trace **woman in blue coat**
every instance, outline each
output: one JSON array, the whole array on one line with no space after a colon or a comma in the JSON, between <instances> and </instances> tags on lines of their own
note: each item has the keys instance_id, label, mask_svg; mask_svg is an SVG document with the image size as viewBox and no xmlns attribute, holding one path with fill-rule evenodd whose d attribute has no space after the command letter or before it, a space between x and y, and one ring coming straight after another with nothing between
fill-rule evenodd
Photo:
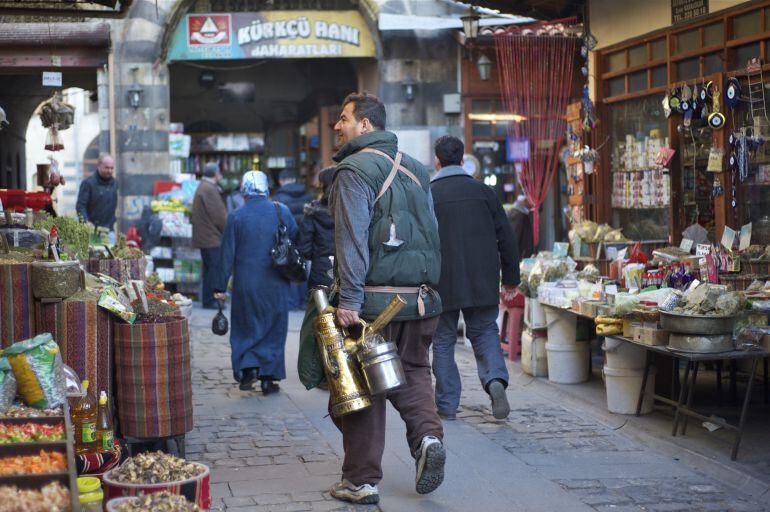
<instances>
[{"instance_id":1,"label":"woman in blue coat","mask_svg":"<svg viewBox=\"0 0 770 512\"><path fill-rule=\"evenodd\" d=\"M278 391L277 380L285 379L285 345L288 328L288 304L290 289L289 282L274 269L270 252L274 244L279 222L276 204L268 199L268 180L264 172L250 171L244 175L241 190L245 200L244 206L229 214L222 241L222 269L215 296L222 300L228 280L232 275L231 344L233 372L242 390L250 390L258 378L261 382L261 389L266 394ZM278 203L282 219L292 240L296 240L298 228L287 206Z\"/></svg>"}]
</instances>

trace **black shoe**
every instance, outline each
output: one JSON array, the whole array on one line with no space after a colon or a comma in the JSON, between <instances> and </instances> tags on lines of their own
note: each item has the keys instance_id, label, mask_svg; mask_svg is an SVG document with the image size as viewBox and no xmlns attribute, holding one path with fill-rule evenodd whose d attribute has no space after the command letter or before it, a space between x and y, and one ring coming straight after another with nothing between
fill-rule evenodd
<instances>
[{"instance_id":1,"label":"black shoe","mask_svg":"<svg viewBox=\"0 0 770 512\"><path fill-rule=\"evenodd\" d=\"M498 379L494 379L487 385L487 391L490 396L493 415L495 419L503 419L507 418L510 412L510 406L507 399L504 383Z\"/></svg>"},{"instance_id":2,"label":"black shoe","mask_svg":"<svg viewBox=\"0 0 770 512\"><path fill-rule=\"evenodd\" d=\"M261 379L261 389L264 395L267 395L278 392L280 389L279 385L271 379Z\"/></svg>"},{"instance_id":3,"label":"black shoe","mask_svg":"<svg viewBox=\"0 0 770 512\"><path fill-rule=\"evenodd\" d=\"M240 383L240 382L242 378L242 372L239 370L233 370L233 377L236 382Z\"/></svg>"},{"instance_id":4,"label":"black shoe","mask_svg":"<svg viewBox=\"0 0 770 512\"><path fill-rule=\"evenodd\" d=\"M242 375L239 386L239 390L245 391L252 390L254 384L258 378L258 374L256 368L247 368L242 371Z\"/></svg>"}]
</instances>

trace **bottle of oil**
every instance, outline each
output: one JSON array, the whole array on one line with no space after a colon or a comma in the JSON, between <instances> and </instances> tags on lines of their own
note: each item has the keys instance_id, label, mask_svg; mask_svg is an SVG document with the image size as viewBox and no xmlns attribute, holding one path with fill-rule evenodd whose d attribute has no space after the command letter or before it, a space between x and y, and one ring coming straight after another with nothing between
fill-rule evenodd
<instances>
[{"instance_id":1,"label":"bottle of oil","mask_svg":"<svg viewBox=\"0 0 770 512\"><path fill-rule=\"evenodd\" d=\"M89 381L85 380L81 382L84 390L84 396L78 400L71 414L75 438L75 450L77 454L92 452L96 449L97 411L97 404L92 392L89 389Z\"/></svg>"},{"instance_id":2,"label":"bottle of oil","mask_svg":"<svg viewBox=\"0 0 770 512\"><path fill-rule=\"evenodd\" d=\"M112 449L114 444L114 437L111 414L109 409L107 395L105 391L101 391L99 400L96 431L97 445L97 451L108 451Z\"/></svg>"}]
</instances>

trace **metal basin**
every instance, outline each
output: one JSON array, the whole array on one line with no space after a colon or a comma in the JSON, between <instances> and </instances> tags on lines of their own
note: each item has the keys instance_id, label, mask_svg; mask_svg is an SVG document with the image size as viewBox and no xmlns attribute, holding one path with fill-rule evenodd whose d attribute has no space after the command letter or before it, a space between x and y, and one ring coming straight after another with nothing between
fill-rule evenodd
<instances>
[{"instance_id":1,"label":"metal basin","mask_svg":"<svg viewBox=\"0 0 770 512\"><path fill-rule=\"evenodd\" d=\"M669 335L669 343L668 348L675 351L701 353L715 353L733 351L734 347L731 334L706 336L675 334Z\"/></svg>"},{"instance_id":2,"label":"metal basin","mask_svg":"<svg viewBox=\"0 0 770 512\"><path fill-rule=\"evenodd\" d=\"M709 335L732 334L737 316L721 317L694 315L684 315L661 311L660 314L660 322L663 329L673 333L704 335Z\"/></svg>"}]
</instances>

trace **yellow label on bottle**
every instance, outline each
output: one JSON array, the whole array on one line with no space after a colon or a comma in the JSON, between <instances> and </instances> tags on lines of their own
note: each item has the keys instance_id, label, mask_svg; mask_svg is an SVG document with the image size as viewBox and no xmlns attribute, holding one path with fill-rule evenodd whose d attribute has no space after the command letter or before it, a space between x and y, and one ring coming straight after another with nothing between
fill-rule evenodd
<instances>
[{"instance_id":1,"label":"yellow label on bottle","mask_svg":"<svg viewBox=\"0 0 770 512\"><path fill-rule=\"evenodd\" d=\"M104 431L101 435L101 449L105 451L111 450L114 445L114 435L112 431Z\"/></svg>"},{"instance_id":2,"label":"yellow label on bottle","mask_svg":"<svg viewBox=\"0 0 770 512\"><path fill-rule=\"evenodd\" d=\"M92 423L83 423L82 428L82 442L87 443L96 442L96 423L94 422Z\"/></svg>"}]
</instances>

